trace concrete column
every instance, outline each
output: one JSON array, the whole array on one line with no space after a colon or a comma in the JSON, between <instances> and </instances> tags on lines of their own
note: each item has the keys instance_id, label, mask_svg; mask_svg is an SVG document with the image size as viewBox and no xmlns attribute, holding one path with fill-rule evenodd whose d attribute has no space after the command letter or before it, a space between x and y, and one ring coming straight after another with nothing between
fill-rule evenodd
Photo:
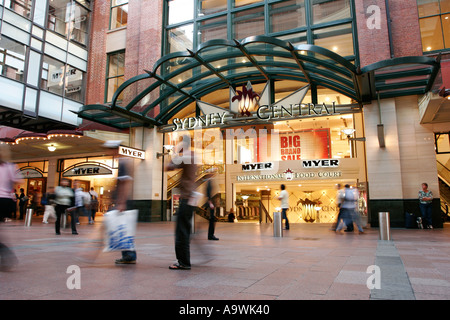
<instances>
[{"instance_id":1,"label":"concrete column","mask_svg":"<svg viewBox=\"0 0 450 320\"><path fill-rule=\"evenodd\" d=\"M418 101L418 96L409 96L392 99L384 99L380 101L380 111L376 101L370 105L364 106L365 129L366 139L366 158L369 186L369 207L372 226L377 226L378 220L378 212L386 211L390 213L392 227L405 227L405 212L413 213L419 217L418 193L423 182L427 183L435 198L433 205L433 219L438 227L442 224L439 218L439 189L437 175L436 157L434 149L434 139L433 132L420 124ZM384 126L384 131L386 147L381 149L378 142L377 125L381 122Z\"/></svg>"},{"instance_id":2,"label":"concrete column","mask_svg":"<svg viewBox=\"0 0 450 320\"><path fill-rule=\"evenodd\" d=\"M156 128L137 128L132 131L131 141L134 148L145 150L145 160L138 159L134 160L134 172L133 195L133 199L140 212L140 220L145 221L160 221L162 212L165 216L165 208L161 209L163 202L167 199L166 188L165 189L166 182L163 176L162 169L163 167L162 158L157 159L157 152L162 152L163 146L163 134L158 132Z\"/></svg>"}]
</instances>

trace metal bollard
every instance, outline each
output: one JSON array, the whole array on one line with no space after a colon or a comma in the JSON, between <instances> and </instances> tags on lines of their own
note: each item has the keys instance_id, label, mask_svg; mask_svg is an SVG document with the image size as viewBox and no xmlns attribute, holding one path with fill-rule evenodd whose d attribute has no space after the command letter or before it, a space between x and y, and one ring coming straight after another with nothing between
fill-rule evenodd
<instances>
[{"instance_id":1,"label":"metal bollard","mask_svg":"<svg viewBox=\"0 0 450 320\"><path fill-rule=\"evenodd\" d=\"M60 224L60 228L64 229L67 228L67 214L69 213L65 212L61 214Z\"/></svg>"},{"instance_id":2,"label":"metal bollard","mask_svg":"<svg viewBox=\"0 0 450 320\"><path fill-rule=\"evenodd\" d=\"M273 229L274 237L283 237L281 212L274 212L273 215Z\"/></svg>"},{"instance_id":3,"label":"metal bollard","mask_svg":"<svg viewBox=\"0 0 450 320\"><path fill-rule=\"evenodd\" d=\"M29 227L30 225L31 227L32 223L33 209L31 208L27 208L26 211L25 222L25 226Z\"/></svg>"},{"instance_id":4,"label":"metal bollard","mask_svg":"<svg viewBox=\"0 0 450 320\"><path fill-rule=\"evenodd\" d=\"M195 217L196 213L194 212L193 212L191 220L191 234L195 234L196 231L195 226Z\"/></svg>"},{"instance_id":5,"label":"metal bollard","mask_svg":"<svg viewBox=\"0 0 450 320\"><path fill-rule=\"evenodd\" d=\"M379 212L379 239L382 240L391 240L390 237L390 219L389 212Z\"/></svg>"}]
</instances>

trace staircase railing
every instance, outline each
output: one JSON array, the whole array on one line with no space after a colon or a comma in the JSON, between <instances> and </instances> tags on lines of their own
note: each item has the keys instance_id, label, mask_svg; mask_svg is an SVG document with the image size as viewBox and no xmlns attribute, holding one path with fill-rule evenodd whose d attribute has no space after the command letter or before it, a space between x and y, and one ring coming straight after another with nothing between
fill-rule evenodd
<instances>
[{"instance_id":1,"label":"staircase railing","mask_svg":"<svg viewBox=\"0 0 450 320\"><path fill-rule=\"evenodd\" d=\"M448 168L439 161L436 161L437 163L438 174L445 183L447 183L447 185L450 185L450 169Z\"/></svg>"},{"instance_id":2,"label":"staircase railing","mask_svg":"<svg viewBox=\"0 0 450 320\"><path fill-rule=\"evenodd\" d=\"M260 210L261 220L263 216L262 213L264 213L264 215L266 218L266 222L269 221L271 223L273 223L273 220L268 211L261 200L259 202Z\"/></svg>"}]
</instances>

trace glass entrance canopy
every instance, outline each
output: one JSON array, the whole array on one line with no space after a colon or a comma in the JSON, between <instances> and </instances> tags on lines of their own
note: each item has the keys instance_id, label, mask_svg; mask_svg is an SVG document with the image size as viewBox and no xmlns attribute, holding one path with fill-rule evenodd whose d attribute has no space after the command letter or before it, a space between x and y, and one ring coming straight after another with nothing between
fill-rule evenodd
<instances>
[{"instance_id":1,"label":"glass entrance canopy","mask_svg":"<svg viewBox=\"0 0 450 320\"><path fill-rule=\"evenodd\" d=\"M213 40L204 43L195 51L187 51L168 54L157 61L153 68L124 82L116 91L110 104L84 105L78 112L78 117L121 129L139 126L160 126L168 124L168 121L190 104L213 92L230 87L236 88L250 82L254 84L286 80L308 83L312 88L323 87L333 90L348 97L355 103L362 105L380 97L381 99L407 95L420 95L429 91L440 69L439 60L425 56L396 58L375 63L361 69L336 53L315 45L305 44L293 45L289 42L266 36L252 36L239 41Z\"/></svg>"}]
</instances>

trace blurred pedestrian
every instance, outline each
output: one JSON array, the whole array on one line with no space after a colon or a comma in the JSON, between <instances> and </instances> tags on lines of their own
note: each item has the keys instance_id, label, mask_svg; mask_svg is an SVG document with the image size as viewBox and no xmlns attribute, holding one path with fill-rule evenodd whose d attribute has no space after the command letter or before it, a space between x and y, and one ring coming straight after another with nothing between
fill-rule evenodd
<instances>
[{"instance_id":1,"label":"blurred pedestrian","mask_svg":"<svg viewBox=\"0 0 450 320\"><path fill-rule=\"evenodd\" d=\"M12 209L12 217L13 219L17 219L17 209L19 201L19 194L18 196L17 192L15 188L12 195L14 203Z\"/></svg>"},{"instance_id":2,"label":"blurred pedestrian","mask_svg":"<svg viewBox=\"0 0 450 320\"><path fill-rule=\"evenodd\" d=\"M69 185L70 183L68 179L63 178L60 183L60 186L55 187L55 202L56 206L55 208L56 216L55 229L56 235L60 235L60 223L62 215L67 213L71 215L71 224L72 234L77 235L76 222L76 208L74 205L74 193L73 189Z\"/></svg>"},{"instance_id":3,"label":"blurred pedestrian","mask_svg":"<svg viewBox=\"0 0 450 320\"><path fill-rule=\"evenodd\" d=\"M98 195L96 191L95 191L93 187L91 187L89 192L90 198L90 215L89 220L91 224L93 224L95 220L95 216L98 209L98 203L99 205L98 199Z\"/></svg>"},{"instance_id":4,"label":"blurred pedestrian","mask_svg":"<svg viewBox=\"0 0 450 320\"><path fill-rule=\"evenodd\" d=\"M228 215L228 222L234 223L235 219L234 209L232 208L231 208Z\"/></svg>"},{"instance_id":5,"label":"blurred pedestrian","mask_svg":"<svg viewBox=\"0 0 450 320\"><path fill-rule=\"evenodd\" d=\"M426 183L422 183L422 189L419 193L419 206L421 211L422 217L422 223L425 223L424 228L433 229L432 222L432 206L433 194L431 190L428 190L428 184Z\"/></svg>"},{"instance_id":6,"label":"blurred pedestrian","mask_svg":"<svg viewBox=\"0 0 450 320\"><path fill-rule=\"evenodd\" d=\"M170 171L180 168L182 169L182 174L180 182L180 204L176 214L175 247L175 251L178 262L170 266L169 269L176 270L187 270L191 269L190 252L190 239L193 210L195 206L195 191L197 167L195 163L195 155L191 148L191 143L190 136L185 135L177 148L176 152L172 158L171 162L167 165L166 170Z\"/></svg>"},{"instance_id":7,"label":"blurred pedestrian","mask_svg":"<svg viewBox=\"0 0 450 320\"><path fill-rule=\"evenodd\" d=\"M16 173L18 169L16 165L10 162L10 153L9 146L5 144L0 144L0 219L0 223L4 221L4 218L10 214L12 198L11 193L14 183L20 180L17 176ZM12 250L8 248L4 240L4 236L0 233L0 256L1 260L0 271L6 271L10 270L16 265L18 261Z\"/></svg>"},{"instance_id":8,"label":"blurred pedestrian","mask_svg":"<svg viewBox=\"0 0 450 320\"><path fill-rule=\"evenodd\" d=\"M287 217L287 211L289 208L289 194L286 190L286 188L284 184L281 184L281 190L280 194L278 198L281 202L280 206L282 211L282 219L286 220L285 221L285 230L289 230L289 221Z\"/></svg>"},{"instance_id":9,"label":"blurred pedestrian","mask_svg":"<svg viewBox=\"0 0 450 320\"><path fill-rule=\"evenodd\" d=\"M344 223L340 220L342 220L342 210L341 208L343 196L343 191L341 188L341 184L336 184L337 191L336 198L336 202L338 213L337 219L335 223L332 227L331 229L332 231L336 231L340 223Z\"/></svg>"},{"instance_id":10,"label":"blurred pedestrian","mask_svg":"<svg viewBox=\"0 0 450 320\"><path fill-rule=\"evenodd\" d=\"M90 222L90 197L88 193L84 191L84 188L80 186L80 182L77 180L75 181L75 185L74 192L75 196L76 216L76 224L80 224L79 220L79 216L88 216L89 218L89 224Z\"/></svg>"},{"instance_id":11,"label":"blurred pedestrian","mask_svg":"<svg viewBox=\"0 0 450 320\"><path fill-rule=\"evenodd\" d=\"M117 185L113 194L114 210L117 210L121 212L131 209L131 194L133 182L133 166L132 159L127 157L120 157L118 160L118 170ZM114 260L116 264L136 264L137 254L135 250L121 250L122 258ZM103 147L115 150L117 156L121 140L111 140L104 143Z\"/></svg>"},{"instance_id":12,"label":"blurred pedestrian","mask_svg":"<svg viewBox=\"0 0 450 320\"><path fill-rule=\"evenodd\" d=\"M19 220L22 220L24 217L26 209L28 205L28 196L25 195L24 190L23 188L20 188L19 201Z\"/></svg>"},{"instance_id":13,"label":"blurred pedestrian","mask_svg":"<svg viewBox=\"0 0 450 320\"><path fill-rule=\"evenodd\" d=\"M208 175L206 177L206 195L208 200L206 205L207 207L207 211L209 211L209 219L208 236L208 240L214 240L216 241L220 239L215 236L215 228L216 218L215 214L214 191L214 179L216 175L216 170L212 169Z\"/></svg>"},{"instance_id":14,"label":"blurred pedestrian","mask_svg":"<svg viewBox=\"0 0 450 320\"><path fill-rule=\"evenodd\" d=\"M356 223L360 234L363 234L363 229L358 215L359 215L356 209L357 208L358 192L357 188L352 188L346 183L344 191L341 195L341 212L342 218L347 228L344 232L353 232L353 223ZM342 225L339 225L336 230L338 232L342 229Z\"/></svg>"},{"instance_id":15,"label":"blurred pedestrian","mask_svg":"<svg viewBox=\"0 0 450 320\"><path fill-rule=\"evenodd\" d=\"M41 221L45 224L48 224L48 219L51 215L52 218L56 218L55 207L54 201L55 199L54 187L49 187L48 192L44 193L41 200L41 204L44 205L44 210L43 221Z\"/></svg>"}]
</instances>

